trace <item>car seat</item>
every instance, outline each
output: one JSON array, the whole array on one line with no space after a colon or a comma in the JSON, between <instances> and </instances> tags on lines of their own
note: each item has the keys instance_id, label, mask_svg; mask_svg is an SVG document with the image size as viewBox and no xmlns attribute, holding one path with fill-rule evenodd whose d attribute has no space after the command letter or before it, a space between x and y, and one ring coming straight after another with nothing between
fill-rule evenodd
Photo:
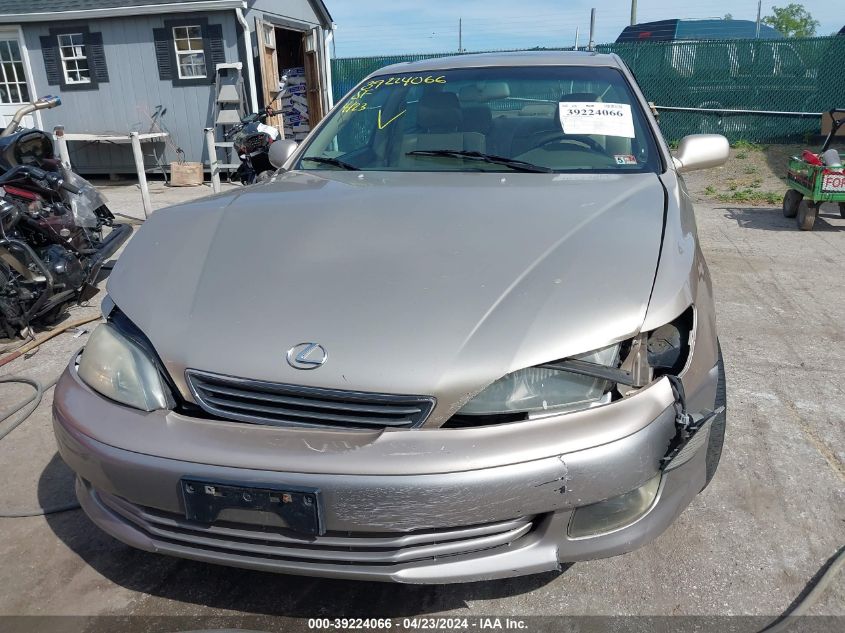
<instances>
[{"instance_id":1,"label":"car seat","mask_svg":"<svg viewBox=\"0 0 845 633\"><path fill-rule=\"evenodd\" d=\"M485 142L484 135L475 131L463 131L463 116L457 94L450 92L427 92L421 97L418 105L416 127L406 132L402 139L401 145L400 164L410 165L412 161L416 166L419 159L405 155L409 152L417 150L450 150L485 151Z\"/></svg>"}]
</instances>

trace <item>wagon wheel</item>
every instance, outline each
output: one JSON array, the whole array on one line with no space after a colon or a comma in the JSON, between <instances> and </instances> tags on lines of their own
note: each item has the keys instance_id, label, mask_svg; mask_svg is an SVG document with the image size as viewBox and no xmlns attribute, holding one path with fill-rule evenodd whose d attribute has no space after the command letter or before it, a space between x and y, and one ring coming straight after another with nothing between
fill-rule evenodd
<instances>
[{"instance_id":1,"label":"wagon wheel","mask_svg":"<svg viewBox=\"0 0 845 633\"><path fill-rule=\"evenodd\" d=\"M809 231L813 229L813 226L817 216L818 208L815 204L810 204L805 200L801 200L797 213L797 225L800 230Z\"/></svg>"},{"instance_id":2,"label":"wagon wheel","mask_svg":"<svg viewBox=\"0 0 845 633\"><path fill-rule=\"evenodd\" d=\"M845 202L840 202L839 204L839 208L840 216L845 219Z\"/></svg>"},{"instance_id":3,"label":"wagon wheel","mask_svg":"<svg viewBox=\"0 0 845 633\"><path fill-rule=\"evenodd\" d=\"M797 214L799 205L803 198L803 194L793 189L789 189L786 193L783 200L783 216L789 218L794 218Z\"/></svg>"}]
</instances>

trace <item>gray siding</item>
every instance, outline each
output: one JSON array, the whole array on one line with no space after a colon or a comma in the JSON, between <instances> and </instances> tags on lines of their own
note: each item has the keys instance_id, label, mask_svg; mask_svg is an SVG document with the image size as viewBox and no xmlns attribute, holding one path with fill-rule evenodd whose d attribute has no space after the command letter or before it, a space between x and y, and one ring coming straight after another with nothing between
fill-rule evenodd
<instances>
[{"instance_id":1,"label":"gray siding","mask_svg":"<svg viewBox=\"0 0 845 633\"><path fill-rule=\"evenodd\" d=\"M66 91L61 93L63 105L53 110L41 111L45 129L50 130L57 125L64 125L66 132L110 133L149 132L151 123L145 113L153 113L159 104L168 110L162 121L190 161L207 161L202 130L211 124L215 87L210 77L208 83L189 86L175 86L169 81L160 81L153 41L153 29L163 27L166 21L186 14L169 14L160 16L140 16L84 21L92 32L101 32L109 74L109 83L100 83L97 89ZM69 144L73 166L83 172L134 172L130 146L98 144L85 147L78 141ZM60 86L48 86L39 36L48 35L51 24L22 24L30 58L35 88L39 96L60 92ZM240 28L232 11L187 14L207 17L210 24L222 24L226 62L238 61L238 40ZM168 162L176 157L169 150L166 155ZM149 153L150 147L145 144L145 153Z\"/></svg>"}]
</instances>

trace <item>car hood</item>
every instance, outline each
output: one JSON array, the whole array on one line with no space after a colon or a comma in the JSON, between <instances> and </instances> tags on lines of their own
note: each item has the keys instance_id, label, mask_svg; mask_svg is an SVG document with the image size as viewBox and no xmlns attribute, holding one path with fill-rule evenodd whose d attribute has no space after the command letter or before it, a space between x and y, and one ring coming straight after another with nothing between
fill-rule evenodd
<instances>
[{"instance_id":1,"label":"car hood","mask_svg":"<svg viewBox=\"0 0 845 633\"><path fill-rule=\"evenodd\" d=\"M269 183L155 212L129 243L109 279L108 292L116 303L149 337L185 397L184 370L190 368L269 381L363 391L436 396L439 402L434 417L444 419L487 384L511 371L597 348L634 335L643 323L659 257L665 202L663 187L655 174L597 175L494 173L366 173L326 171L284 173ZM314 371L295 370L285 361L286 350L301 342L318 342L329 352L326 364Z\"/></svg>"}]
</instances>

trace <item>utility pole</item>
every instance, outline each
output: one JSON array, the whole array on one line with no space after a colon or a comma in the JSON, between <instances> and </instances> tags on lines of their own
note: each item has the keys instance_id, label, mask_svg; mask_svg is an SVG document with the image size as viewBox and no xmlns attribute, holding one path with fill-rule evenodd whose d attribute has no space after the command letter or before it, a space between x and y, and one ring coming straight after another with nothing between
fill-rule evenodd
<instances>
[{"instance_id":1,"label":"utility pole","mask_svg":"<svg viewBox=\"0 0 845 633\"><path fill-rule=\"evenodd\" d=\"M595 41L594 36L595 32L595 28L596 8L591 8L590 28L588 50L594 50L594 43Z\"/></svg>"},{"instance_id":2,"label":"utility pole","mask_svg":"<svg viewBox=\"0 0 845 633\"><path fill-rule=\"evenodd\" d=\"M459 18L459 36L458 49L458 53L462 53L462 20L463 19Z\"/></svg>"},{"instance_id":3,"label":"utility pole","mask_svg":"<svg viewBox=\"0 0 845 633\"><path fill-rule=\"evenodd\" d=\"M574 49L576 51L578 50L579 40L579 28L580 27L576 26L575 36Z\"/></svg>"},{"instance_id":4,"label":"utility pole","mask_svg":"<svg viewBox=\"0 0 845 633\"><path fill-rule=\"evenodd\" d=\"M755 39L759 39L761 26L761 10L762 0L758 0L758 7L756 24L756 28Z\"/></svg>"},{"instance_id":5,"label":"utility pole","mask_svg":"<svg viewBox=\"0 0 845 633\"><path fill-rule=\"evenodd\" d=\"M631 0L631 8L630 21L630 25L634 26L637 22L637 0Z\"/></svg>"}]
</instances>

